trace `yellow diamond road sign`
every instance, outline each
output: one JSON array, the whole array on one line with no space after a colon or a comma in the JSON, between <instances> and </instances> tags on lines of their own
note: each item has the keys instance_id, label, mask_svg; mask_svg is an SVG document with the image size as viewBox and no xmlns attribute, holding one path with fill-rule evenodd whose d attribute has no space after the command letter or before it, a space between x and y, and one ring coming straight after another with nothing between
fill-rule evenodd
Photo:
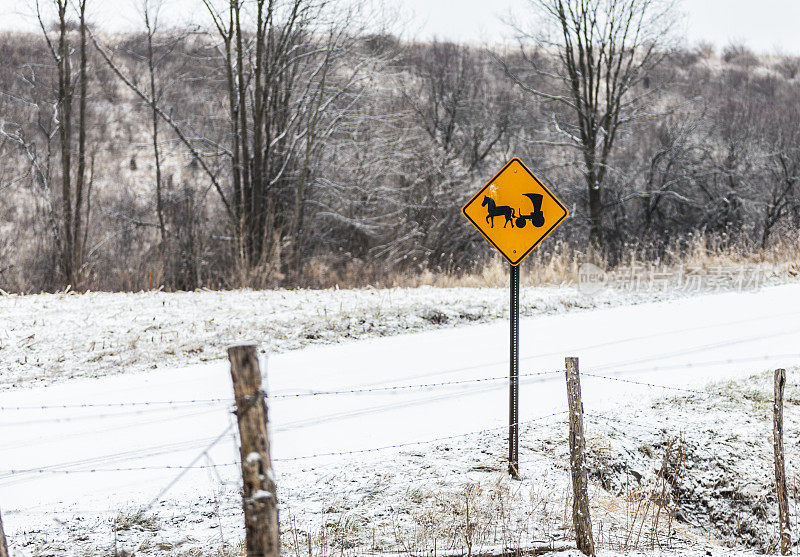
<instances>
[{"instance_id":1,"label":"yellow diamond road sign","mask_svg":"<svg viewBox=\"0 0 800 557\"><path fill-rule=\"evenodd\" d=\"M513 158L463 207L462 211L465 216L508 261L512 265L517 265L553 230L567 217L568 211L564 206L518 158Z\"/></svg>"}]
</instances>

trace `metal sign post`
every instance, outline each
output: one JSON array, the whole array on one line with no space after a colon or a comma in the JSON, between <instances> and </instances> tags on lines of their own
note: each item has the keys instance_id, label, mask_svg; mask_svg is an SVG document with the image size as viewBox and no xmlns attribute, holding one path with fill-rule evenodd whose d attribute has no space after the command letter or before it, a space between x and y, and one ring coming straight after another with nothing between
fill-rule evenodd
<instances>
[{"instance_id":1,"label":"metal sign post","mask_svg":"<svg viewBox=\"0 0 800 557\"><path fill-rule=\"evenodd\" d=\"M516 479L519 475L518 441L519 437L519 266L510 265L510 372L509 377L510 381L509 400L509 474Z\"/></svg>"},{"instance_id":2,"label":"metal sign post","mask_svg":"<svg viewBox=\"0 0 800 557\"><path fill-rule=\"evenodd\" d=\"M485 186L478 191L462 209L462 213L505 258L510 264L510 365L509 422L509 474L515 478L519 477L518 443L519 433L519 264L534 248L568 216L568 210L539 179L517 158L512 158Z\"/></svg>"}]
</instances>

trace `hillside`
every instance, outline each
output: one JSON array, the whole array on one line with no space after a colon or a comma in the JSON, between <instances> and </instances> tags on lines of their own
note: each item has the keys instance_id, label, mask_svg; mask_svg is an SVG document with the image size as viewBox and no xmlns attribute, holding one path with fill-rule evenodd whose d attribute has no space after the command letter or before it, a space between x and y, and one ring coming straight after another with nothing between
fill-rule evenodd
<instances>
[{"instance_id":1,"label":"hillside","mask_svg":"<svg viewBox=\"0 0 800 557\"><path fill-rule=\"evenodd\" d=\"M15 293L72 289L114 290L273 287L389 286L428 272L456 277L481 271L492 260L489 250L457 212L463 202L513 155L520 157L563 199L573 215L555 235L564 244L557 257L587 256L588 201L579 153L565 143L572 115L526 92L525 87L554 87L528 63L532 59L555 65L555 53L532 44L523 50L438 43L404 42L392 36L343 35L324 83L306 66L296 68L304 91L316 91L332 112L310 114L306 96L287 99L297 144L279 156L284 172L268 190L275 236L259 264L243 262L226 204L235 188L230 172L231 122L225 111L228 95L214 33L171 31L155 35L155 78L160 108L171 121L159 120L159 177L156 173L149 106L126 85L92 45L87 54L86 189L82 202L84 243L75 285L64 279L57 238L63 215L58 130L53 116L56 71L41 35L0 34L0 118L5 135L0 141L0 289ZM603 192L603 245L597 256L613 267L636 253L651 261L678 260L702 238L709 252L758 253L783 245L795 249L800 216L796 183L800 167L798 59L786 56L760 56L734 44L718 53L708 46L667 47L630 93L642 99L617 136ZM123 76L147 95L148 75L145 35L104 35L97 31L97 42ZM309 139L312 122L326 132ZM540 255L547 263L556 253Z\"/></svg>"}]
</instances>

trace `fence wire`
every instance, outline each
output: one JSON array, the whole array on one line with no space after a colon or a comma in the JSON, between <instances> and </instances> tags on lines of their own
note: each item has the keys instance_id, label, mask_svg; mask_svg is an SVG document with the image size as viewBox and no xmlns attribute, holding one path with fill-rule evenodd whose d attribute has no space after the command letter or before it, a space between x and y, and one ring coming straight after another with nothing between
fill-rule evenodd
<instances>
[{"instance_id":1,"label":"fence wire","mask_svg":"<svg viewBox=\"0 0 800 557\"><path fill-rule=\"evenodd\" d=\"M169 445L159 445L41 467L0 470L0 484L20 478L48 474L86 474L164 470L178 472L144 508L149 511L191 470L208 470L216 473L220 468L235 468L240 466L238 459L214 464L208 452L230 434L235 424L232 420L228 426L219 436ZM101 420L157 412L171 412L191 408L208 407L190 415L233 409L233 397L148 401L117 401L65 404L0 406L0 411L35 411L121 409L125 411L2 422L0 427L15 427L32 424L56 423L95 419ZM614 376L612 369L623 368L618 373L644 373L672 369L722 365L800 357L800 353L778 354L742 358L658 365L634 369L626 368L633 364L657 361L719 348L744 341L752 341L795 333L795 331L783 332L714 343L679 352L666 352L649 358L599 366L580 373L585 377L686 394L728 398L733 395L720 392L668 385ZM383 386L359 385L340 389L264 394L269 401L435 389L476 384L509 381L506 375L458 380ZM276 462L293 462L329 457L353 456L458 439L507 429L510 425L505 425L430 439L410 441L354 450L322 452L292 457L272 459ZM114 463L182 452L199 447L204 447L187 465L103 466ZM585 418L596 423L602 421L619 426L630 426L651 432L674 435L681 435L662 426L598 414L586 413ZM563 369L520 374L520 380L562 375ZM511 425L524 426L564 414L568 411L558 411ZM443 478L433 478L431 482L473 473L473 471L450 472ZM419 477L403 482L390 484L395 488L419 483ZM616 427L621 434L633 437L629 430ZM693 497L680 497L680 502L693 503ZM525 459L519 465L527 465L537 461ZM713 456L711 452L702 447L696 449ZM604 343L610 345L629 340ZM481 366L466 366L464 370ZM170 414L164 420L174 419ZM767 435L756 439L768 439ZM707 500L697 497L698 502Z\"/></svg>"}]
</instances>

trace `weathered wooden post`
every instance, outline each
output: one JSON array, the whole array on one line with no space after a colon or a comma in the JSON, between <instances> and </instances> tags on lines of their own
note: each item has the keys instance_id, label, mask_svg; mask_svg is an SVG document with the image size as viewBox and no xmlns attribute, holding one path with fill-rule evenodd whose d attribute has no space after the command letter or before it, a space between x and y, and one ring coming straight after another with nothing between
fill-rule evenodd
<instances>
[{"instance_id":1,"label":"weathered wooden post","mask_svg":"<svg viewBox=\"0 0 800 557\"><path fill-rule=\"evenodd\" d=\"M5 535L2 521L2 517L0 514L0 557L9 557L8 549Z\"/></svg>"},{"instance_id":2,"label":"weathered wooden post","mask_svg":"<svg viewBox=\"0 0 800 557\"><path fill-rule=\"evenodd\" d=\"M774 417L773 438L776 490L778 503L781 553L783 555L791 555L791 540L787 485L786 480L783 435L783 402L786 377L785 369L776 369L774 376Z\"/></svg>"},{"instance_id":3,"label":"weathered wooden post","mask_svg":"<svg viewBox=\"0 0 800 557\"><path fill-rule=\"evenodd\" d=\"M251 556L279 557L280 546L276 489L271 462L268 432L268 410L261 386L261 375L256 345L244 345L230 347L228 351L241 443L240 452L243 483L243 503L246 531L246 555Z\"/></svg>"},{"instance_id":4,"label":"weathered wooden post","mask_svg":"<svg viewBox=\"0 0 800 557\"><path fill-rule=\"evenodd\" d=\"M573 518L577 547L583 554L594 556L595 552L591 526L588 496L588 481L585 463L585 443L583 423L583 404L582 406L578 358L574 357L567 357L565 361L566 365L566 377L569 413L569 428L570 462L573 490Z\"/></svg>"}]
</instances>

